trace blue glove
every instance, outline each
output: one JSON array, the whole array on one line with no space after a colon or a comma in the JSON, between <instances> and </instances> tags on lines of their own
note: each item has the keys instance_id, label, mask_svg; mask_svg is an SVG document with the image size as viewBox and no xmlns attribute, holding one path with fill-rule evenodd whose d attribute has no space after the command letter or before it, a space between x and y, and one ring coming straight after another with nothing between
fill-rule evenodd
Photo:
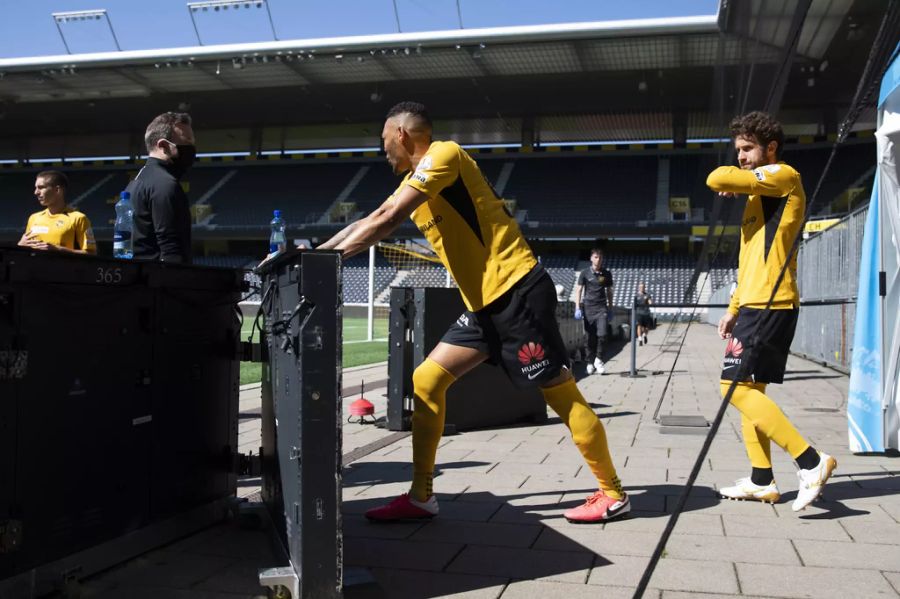
<instances>
[{"instance_id":1,"label":"blue glove","mask_svg":"<svg viewBox=\"0 0 900 599\"><path fill-rule=\"evenodd\" d=\"M574 314L575 321L576 320L581 320L583 316L582 310L580 308L576 308Z\"/></svg>"}]
</instances>

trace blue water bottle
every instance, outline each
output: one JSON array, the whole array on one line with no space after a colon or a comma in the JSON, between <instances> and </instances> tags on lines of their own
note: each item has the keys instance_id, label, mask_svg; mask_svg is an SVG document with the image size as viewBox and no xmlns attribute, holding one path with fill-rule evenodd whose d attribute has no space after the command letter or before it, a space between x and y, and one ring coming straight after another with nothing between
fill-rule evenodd
<instances>
[{"instance_id":1,"label":"blue water bottle","mask_svg":"<svg viewBox=\"0 0 900 599\"><path fill-rule=\"evenodd\" d=\"M285 223L281 217L281 210L274 210L274 217L270 224L271 231L270 236L270 240L269 253L272 254L286 250Z\"/></svg>"},{"instance_id":2,"label":"blue water bottle","mask_svg":"<svg viewBox=\"0 0 900 599\"><path fill-rule=\"evenodd\" d=\"M129 259L133 259L133 209L130 198L130 192L126 191L122 191L120 195L120 200L115 204L116 218L114 228L114 238L113 253L115 258Z\"/></svg>"}]
</instances>

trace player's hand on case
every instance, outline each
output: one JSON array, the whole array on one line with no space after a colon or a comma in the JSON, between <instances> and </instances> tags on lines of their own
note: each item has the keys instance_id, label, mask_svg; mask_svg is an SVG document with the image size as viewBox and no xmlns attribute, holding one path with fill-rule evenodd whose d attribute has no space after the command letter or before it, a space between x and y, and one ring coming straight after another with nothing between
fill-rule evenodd
<instances>
[{"instance_id":1,"label":"player's hand on case","mask_svg":"<svg viewBox=\"0 0 900 599\"><path fill-rule=\"evenodd\" d=\"M576 308L575 311L574 316L575 320L581 320L583 316L582 310L580 308Z\"/></svg>"}]
</instances>

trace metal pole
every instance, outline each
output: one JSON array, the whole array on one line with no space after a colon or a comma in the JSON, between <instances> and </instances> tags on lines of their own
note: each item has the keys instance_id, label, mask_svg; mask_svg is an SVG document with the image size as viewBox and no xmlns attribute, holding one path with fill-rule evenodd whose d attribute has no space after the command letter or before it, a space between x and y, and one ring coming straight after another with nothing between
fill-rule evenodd
<instances>
[{"instance_id":1,"label":"metal pole","mask_svg":"<svg viewBox=\"0 0 900 599\"><path fill-rule=\"evenodd\" d=\"M463 21L462 16L460 4L460 0L456 0L457 13L458 15L459 27L460 29L464 29Z\"/></svg>"},{"instance_id":2,"label":"metal pole","mask_svg":"<svg viewBox=\"0 0 900 599\"><path fill-rule=\"evenodd\" d=\"M117 48L120 52L122 50L118 41L112 25L109 16L108 12L104 11L104 16L105 16L115 44Z\"/></svg>"},{"instance_id":3,"label":"metal pole","mask_svg":"<svg viewBox=\"0 0 900 599\"><path fill-rule=\"evenodd\" d=\"M630 325L631 341L631 357L630 376L634 378L637 374L636 365L636 301L633 301L631 309L630 319L631 327Z\"/></svg>"},{"instance_id":4,"label":"metal pole","mask_svg":"<svg viewBox=\"0 0 900 599\"><path fill-rule=\"evenodd\" d=\"M393 0L393 7L397 26L398 32L398 33L402 33L402 32L396 0Z\"/></svg>"},{"instance_id":5,"label":"metal pole","mask_svg":"<svg viewBox=\"0 0 900 599\"><path fill-rule=\"evenodd\" d=\"M270 23L273 35L273 39L278 42L278 39L274 25L274 21L273 20L268 2L268 0L263 0L268 16Z\"/></svg>"},{"instance_id":6,"label":"metal pole","mask_svg":"<svg viewBox=\"0 0 900 599\"><path fill-rule=\"evenodd\" d=\"M196 22L193 15L193 10L191 6L187 6L189 13L196 36L198 41L198 45L202 46L203 44L199 34L199 31L197 27Z\"/></svg>"},{"instance_id":7,"label":"metal pole","mask_svg":"<svg viewBox=\"0 0 900 599\"><path fill-rule=\"evenodd\" d=\"M374 283L375 279L374 275L375 271L375 247L374 245L369 248L368 295L368 313L367 336L367 341L372 341L374 337Z\"/></svg>"},{"instance_id":8,"label":"metal pole","mask_svg":"<svg viewBox=\"0 0 900 599\"><path fill-rule=\"evenodd\" d=\"M71 54L71 50L70 50L63 33L59 23L59 20L54 17L54 21L56 25L63 43L65 48L67 52L67 54Z\"/></svg>"}]
</instances>

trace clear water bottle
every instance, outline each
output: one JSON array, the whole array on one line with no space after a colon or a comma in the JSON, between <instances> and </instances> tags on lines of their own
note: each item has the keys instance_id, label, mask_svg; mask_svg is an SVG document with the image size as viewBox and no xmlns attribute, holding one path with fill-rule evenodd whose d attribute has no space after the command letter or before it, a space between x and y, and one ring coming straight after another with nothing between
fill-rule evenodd
<instances>
[{"instance_id":1,"label":"clear water bottle","mask_svg":"<svg viewBox=\"0 0 900 599\"><path fill-rule=\"evenodd\" d=\"M284 221L281 217L281 210L274 210L274 216L270 224L271 231L270 236L270 240L269 253L272 254L286 250L286 243L285 230L286 226Z\"/></svg>"},{"instance_id":2,"label":"clear water bottle","mask_svg":"<svg viewBox=\"0 0 900 599\"><path fill-rule=\"evenodd\" d=\"M130 192L126 191L122 191L120 195L120 200L115 204L116 218L114 228L114 236L113 253L115 258L129 259L133 259L133 209L130 198Z\"/></svg>"}]
</instances>

